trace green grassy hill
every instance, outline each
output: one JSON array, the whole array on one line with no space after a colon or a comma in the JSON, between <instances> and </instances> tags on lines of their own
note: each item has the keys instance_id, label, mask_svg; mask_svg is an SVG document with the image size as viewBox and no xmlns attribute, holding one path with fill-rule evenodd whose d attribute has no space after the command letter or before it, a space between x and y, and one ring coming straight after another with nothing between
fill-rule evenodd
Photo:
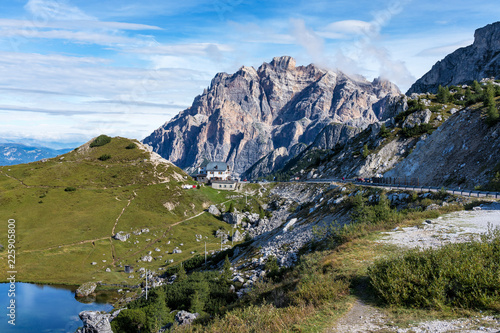
<instances>
[{"instance_id":1,"label":"green grassy hill","mask_svg":"<svg viewBox=\"0 0 500 333\"><path fill-rule=\"evenodd\" d=\"M203 211L211 204L226 202L226 197L235 193L217 191L207 187L185 190L180 186L195 183L182 170L150 153L138 141L117 137L104 145L95 146L90 142L60 157L22 165L0 167L0 222L0 244L7 246L7 220L16 219L16 260L17 280L31 282L78 284L90 280L112 283L136 284L139 280L137 272L131 280L120 265L128 264L138 268L157 269L165 265L165 260L174 259L174 264L193 256L192 252L203 253L205 242L196 242L195 234L204 236L209 250L221 248L218 239L213 236L216 229L223 228L230 230L230 226ZM7 250L0 251L0 280L5 281L7 268ZM131 235L125 243L111 237L120 230ZM150 263L137 261L150 251L155 259ZM146 228L150 231L139 235L132 233ZM182 250L182 254L171 254L176 246Z\"/></svg>"}]
</instances>

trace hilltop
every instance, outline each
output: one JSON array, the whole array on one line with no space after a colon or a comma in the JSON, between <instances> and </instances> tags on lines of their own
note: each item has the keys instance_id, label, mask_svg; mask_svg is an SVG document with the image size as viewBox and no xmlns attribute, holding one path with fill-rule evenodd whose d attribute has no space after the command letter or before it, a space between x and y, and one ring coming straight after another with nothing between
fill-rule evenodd
<instances>
[{"instance_id":1,"label":"hilltop","mask_svg":"<svg viewBox=\"0 0 500 333\"><path fill-rule=\"evenodd\" d=\"M19 281L51 283L78 284L88 281L99 281L132 285L140 281L140 272L132 278L123 272L123 265L129 265L156 270L168 266L167 259L176 262L192 257L192 252L202 252L201 243L196 241L196 234L206 237L208 250L213 251L220 246L218 240L214 235L219 228L231 229L227 224L203 212L212 204L227 201L228 193L221 193L206 187L200 189L184 190L181 185L196 184L182 170L150 151L148 147L135 140L101 136L64 155L54 158L21 165L0 167L0 219L16 219L17 277ZM2 269L7 270L6 251L0 252ZM124 242L112 237L121 232L128 237ZM0 232L7 236L6 224L1 225ZM183 253L171 254L175 247L181 248ZM151 259L141 260L151 252ZM6 245L6 240L2 237L1 243Z\"/></svg>"}]
</instances>

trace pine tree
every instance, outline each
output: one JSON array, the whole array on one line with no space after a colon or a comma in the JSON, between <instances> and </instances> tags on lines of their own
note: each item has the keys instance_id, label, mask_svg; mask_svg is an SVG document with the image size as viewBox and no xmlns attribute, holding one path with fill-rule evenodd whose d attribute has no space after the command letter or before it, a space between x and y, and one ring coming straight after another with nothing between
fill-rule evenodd
<instances>
[{"instance_id":1,"label":"pine tree","mask_svg":"<svg viewBox=\"0 0 500 333\"><path fill-rule=\"evenodd\" d=\"M491 126L495 125L498 121L500 116L499 113L499 112L495 105L492 105L488 107L487 114L487 123Z\"/></svg>"},{"instance_id":2,"label":"pine tree","mask_svg":"<svg viewBox=\"0 0 500 333\"><path fill-rule=\"evenodd\" d=\"M440 85L439 84L438 91L438 92L436 96L438 102L441 103L447 103L450 101L451 95L449 90L448 87L443 87Z\"/></svg>"},{"instance_id":3,"label":"pine tree","mask_svg":"<svg viewBox=\"0 0 500 333\"><path fill-rule=\"evenodd\" d=\"M369 150L367 145L366 143L363 147L362 154L363 158L366 158L369 154Z\"/></svg>"},{"instance_id":4,"label":"pine tree","mask_svg":"<svg viewBox=\"0 0 500 333\"><path fill-rule=\"evenodd\" d=\"M187 278L187 274L181 262L181 264L179 268L177 273L177 277L176 280L178 281L182 281L186 279Z\"/></svg>"},{"instance_id":5,"label":"pine tree","mask_svg":"<svg viewBox=\"0 0 500 333\"><path fill-rule=\"evenodd\" d=\"M483 91L483 103L484 107L488 107L495 106L495 99L494 101L495 91L493 86L490 82Z\"/></svg>"},{"instance_id":6,"label":"pine tree","mask_svg":"<svg viewBox=\"0 0 500 333\"><path fill-rule=\"evenodd\" d=\"M221 276L222 280L227 282L228 281L230 280L232 276L231 267L231 263L227 255L226 255L223 266L223 268Z\"/></svg>"},{"instance_id":7,"label":"pine tree","mask_svg":"<svg viewBox=\"0 0 500 333\"><path fill-rule=\"evenodd\" d=\"M475 80L474 80L472 84L472 89L476 94L480 94L482 92L482 88L480 84Z\"/></svg>"}]
</instances>

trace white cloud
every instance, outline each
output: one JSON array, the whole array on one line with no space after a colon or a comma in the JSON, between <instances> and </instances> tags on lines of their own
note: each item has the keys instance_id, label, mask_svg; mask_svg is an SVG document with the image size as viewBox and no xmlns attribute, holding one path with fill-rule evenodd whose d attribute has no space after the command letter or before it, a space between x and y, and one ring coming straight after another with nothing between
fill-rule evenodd
<instances>
[{"instance_id":1,"label":"white cloud","mask_svg":"<svg viewBox=\"0 0 500 333\"><path fill-rule=\"evenodd\" d=\"M290 19L291 27L291 35L295 38L296 42L304 48L312 59L315 64L321 65L325 65L327 62L325 57L324 48L324 43L323 39L319 36L311 29L306 27L304 20L300 19Z\"/></svg>"},{"instance_id":2,"label":"white cloud","mask_svg":"<svg viewBox=\"0 0 500 333\"><path fill-rule=\"evenodd\" d=\"M0 28L19 28L23 29L30 28L44 28L67 29L72 30L79 29L90 30L95 29L118 30L162 30L162 28L156 26L122 22L111 22L92 20L83 20L61 21L54 20L45 22L41 25L38 25L34 20L0 19Z\"/></svg>"},{"instance_id":3,"label":"white cloud","mask_svg":"<svg viewBox=\"0 0 500 333\"><path fill-rule=\"evenodd\" d=\"M373 23L357 20L344 20L331 23L326 26L318 31L318 35L326 38L335 39L339 39L348 38L357 35L365 35L370 33L370 31L374 29Z\"/></svg>"},{"instance_id":4,"label":"white cloud","mask_svg":"<svg viewBox=\"0 0 500 333\"><path fill-rule=\"evenodd\" d=\"M29 0L27 4L25 5L25 9L32 14L34 18L46 20L50 21L57 20L66 20L70 21L75 20L82 20L87 21L92 20L96 20L96 18L86 14L77 7L70 5L67 1L63 0Z\"/></svg>"}]
</instances>

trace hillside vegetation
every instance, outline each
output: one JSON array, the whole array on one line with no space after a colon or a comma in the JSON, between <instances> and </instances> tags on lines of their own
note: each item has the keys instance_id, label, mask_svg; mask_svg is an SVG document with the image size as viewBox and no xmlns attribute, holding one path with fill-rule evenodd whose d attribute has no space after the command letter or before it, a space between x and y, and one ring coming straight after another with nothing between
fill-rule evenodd
<instances>
[{"instance_id":1,"label":"hillside vegetation","mask_svg":"<svg viewBox=\"0 0 500 333\"><path fill-rule=\"evenodd\" d=\"M229 230L230 226L204 211L210 204L226 202L232 193L227 192L221 193L207 187L185 190L181 184L195 184L182 170L146 150L144 146L136 141L118 137L112 138L102 136L60 157L28 164L0 167L0 220L16 219L16 266L18 280L28 282L79 284L90 280L133 285L142 280L137 272L132 279L123 270L123 264L155 270L164 269L166 260L173 259L175 264L193 256L190 252L203 253L204 243L196 241L195 235L201 235L207 243L207 250L212 251L220 248L220 239L215 238L214 233L220 228ZM6 245L7 223L2 223L0 227L0 244ZM0 253L0 270L7 271L6 250ZM127 241L116 240L112 236L121 231L130 235ZM154 258L151 262L137 261L150 252ZM182 248L182 253L172 254L174 247Z\"/></svg>"}]
</instances>

